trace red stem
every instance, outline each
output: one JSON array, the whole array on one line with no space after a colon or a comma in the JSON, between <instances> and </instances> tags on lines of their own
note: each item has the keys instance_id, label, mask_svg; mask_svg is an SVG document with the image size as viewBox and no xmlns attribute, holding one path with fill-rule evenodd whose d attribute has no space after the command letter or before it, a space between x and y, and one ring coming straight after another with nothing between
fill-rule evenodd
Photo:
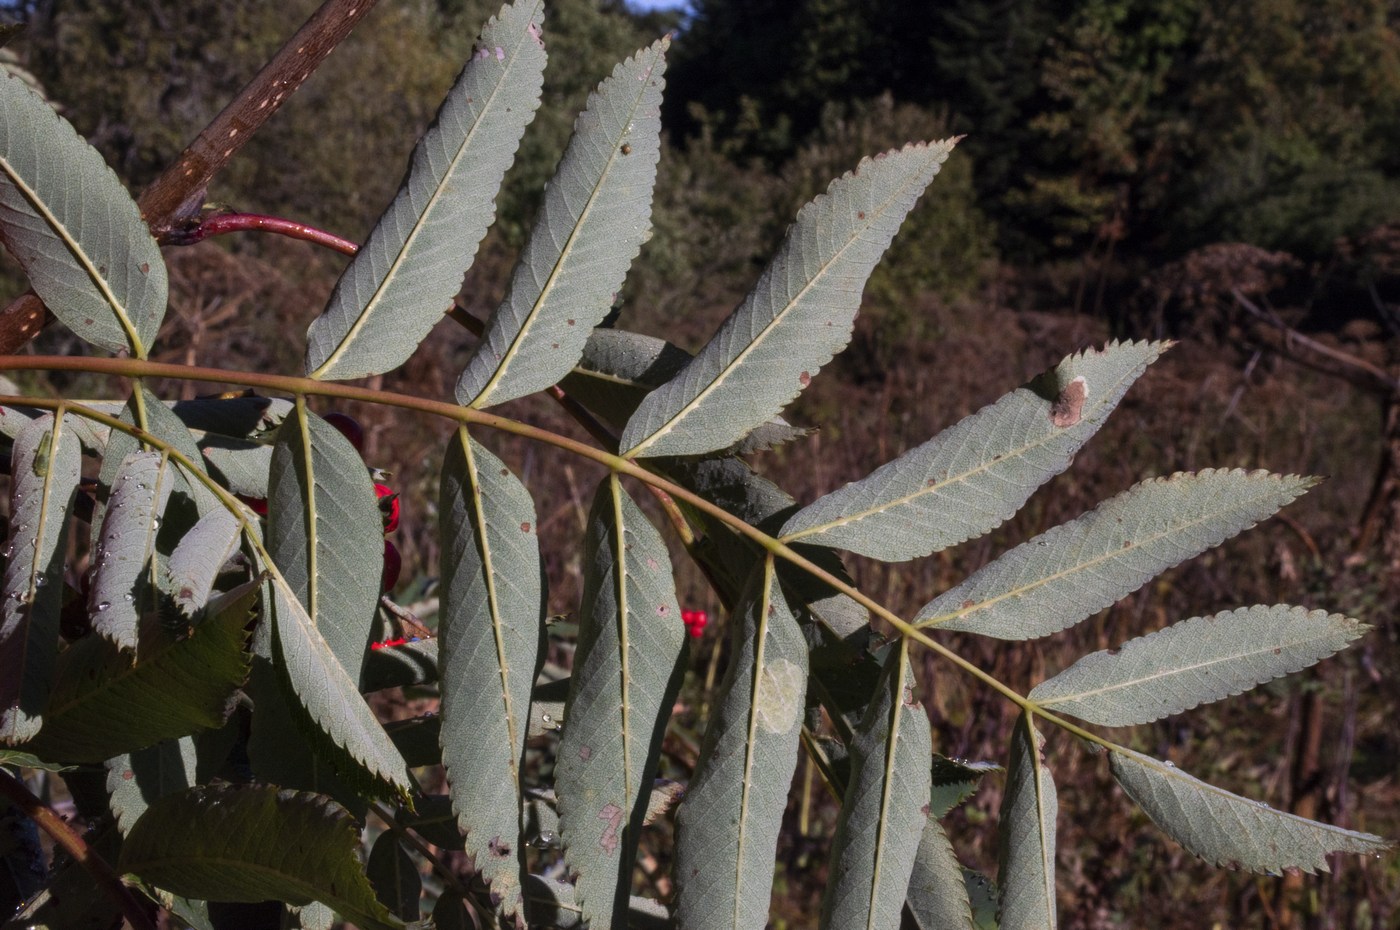
<instances>
[{"instance_id":1,"label":"red stem","mask_svg":"<svg viewBox=\"0 0 1400 930\"><path fill-rule=\"evenodd\" d=\"M359 246L351 241L299 222L266 215L236 212L214 215L204 220L192 229L184 232L172 232L169 239L175 244L192 244L213 236L243 231L264 231L306 241L352 256L358 252Z\"/></svg>"},{"instance_id":2,"label":"red stem","mask_svg":"<svg viewBox=\"0 0 1400 930\"><path fill-rule=\"evenodd\" d=\"M37 797L14 775L0 767L0 792L40 827L61 848L76 862L85 869L103 891L118 904L124 917L134 930L157 930L150 915L109 864L92 850L67 822Z\"/></svg>"}]
</instances>

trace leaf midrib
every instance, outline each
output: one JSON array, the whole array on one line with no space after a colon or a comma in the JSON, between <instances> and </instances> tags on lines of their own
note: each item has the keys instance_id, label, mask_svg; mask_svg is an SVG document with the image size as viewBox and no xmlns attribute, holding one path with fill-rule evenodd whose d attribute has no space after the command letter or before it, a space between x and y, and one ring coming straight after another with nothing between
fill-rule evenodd
<instances>
[{"instance_id":1,"label":"leaf midrib","mask_svg":"<svg viewBox=\"0 0 1400 930\"><path fill-rule=\"evenodd\" d=\"M769 608L772 595L772 575L774 568L774 556L770 553L766 558L762 575L763 593L755 605L757 620L754 639L754 662L751 680L747 732L744 753L742 787L737 833L732 921L730 925L736 927L742 926L741 905L743 901L745 839L747 831L753 769L756 764L755 755L758 721L758 706L769 624Z\"/></svg>"},{"instance_id":2,"label":"leaf midrib","mask_svg":"<svg viewBox=\"0 0 1400 930\"><path fill-rule=\"evenodd\" d=\"M764 344L772 329L780 324L827 275L835 264L858 242L863 241L863 233L874 225L876 220L885 217L892 201L916 185L908 181L900 186L875 209L868 211L866 222L855 227L847 240L798 291L760 330L735 357L721 368L708 384L641 442L622 454L627 458L640 457L645 450L670 433L712 393L726 383L726 377L751 354ZM703 351L682 369L681 375L706 355ZM932 147L927 147L922 154L932 154ZM919 171L911 175L916 178L923 174ZM793 235L797 235L799 229L795 226ZM737 319L737 314L731 320Z\"/></svg>"}]
</instances>

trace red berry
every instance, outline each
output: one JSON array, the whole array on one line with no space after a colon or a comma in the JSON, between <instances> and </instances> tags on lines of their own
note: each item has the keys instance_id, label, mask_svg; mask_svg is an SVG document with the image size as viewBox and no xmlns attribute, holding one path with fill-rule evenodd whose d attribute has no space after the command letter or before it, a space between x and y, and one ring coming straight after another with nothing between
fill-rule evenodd
<instances>
[{"instance_id":1,"label":"red berry","mask_svg":"<svg viewBox=\"0 0 1400 930\"><path fill-rule=\"evenodd\" d=\"M398 494L386 485L375 482L374 486L379 502L379 508L382 516L384 533L392 533L398 528L400 516L400 506Z\"/></svg>"},{"instance_id":2,"label":"red berry","mask_svg":"<svg viewBox=\"0 0 1400 930\"><path fill-rule=\"evenodd\" d=\"M363 428L358 421L346 414L338 412L333 412L328 414L323 418L325 422L334 427L346 437L358 452L363 453L365 436Z\"/></svg>"},{"instance_id":3,"label":"red berry","mask_svg":"<svg viewBox=\"0 0 1400 930\"><path fill-rule=\"evenodd\" d=\"M386 593L393 589L399 578L402 566L402 558L397 548L391 541L385 540L384 557L382 577L382 592Z\"/></svg>"},{"instance_id":4,"label":"red berry","mask_svg":"<svg viewBox=\"0 0 1400 930\"><path fill-rule=\"evenodd\" d=\"M681 616L690 637L697 639L702 637L708 621L708 614L702 610L682 611Z\"/></svg>"}]
</instances>

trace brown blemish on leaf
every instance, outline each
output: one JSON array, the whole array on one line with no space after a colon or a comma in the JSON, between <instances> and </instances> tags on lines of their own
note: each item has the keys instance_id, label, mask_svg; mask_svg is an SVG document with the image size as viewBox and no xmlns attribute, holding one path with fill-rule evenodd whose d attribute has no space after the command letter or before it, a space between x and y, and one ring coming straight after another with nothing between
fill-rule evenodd
<instances>
[{"instance_id":1,"label":"brown blemish on leaf","mask_svg":"<svg viewBox=\"0 0 1400 930\"><path fill-rule=\"evenodd\" d=\"M811 376L808 372L804 371L799 376L799 382L804 388L810 384L811 380Z\"/></svg>"},{"instance_id":2,"label":"brown blemish on leaf","mask_svg":"<svg viewBox=\"0 0 1400 930\"><path fill-rule=\"evenodd\" d=\"M580 760L586 762L591 759L592 751L591 747L587 745L582 745L579 750L579 754Z\"/></svg>"},{"instance_id":3,"label":"brown blemish on leaf","mask_svg":"<svg viewBox=\"0 0 1400 930\"><path fill-rule=\"evenodd\" d=\"M146 262L142 262L139 267L142 274L148 274L150 269L150 265Z\"/></svg>"},{"instance_id":4,"label":"brown blemish on leaf","mask_svg":"<svg viewBox=\"0 0 1400 930\"><path fill-rule=\"evenodd\" d=\"M598 819L605 821L609 825L598 842L600 846L605 852L612 853L617 847L619 842L618 833L621 824L623 813L622 808L615 804L609 803L599 812Z\"/></svg>"},{"instance_id":5,"label":"brown blemish on leaf","mask_svg":"<svg viewBox=\"0 0 1400 930\"><path fill-rule=\"evenodd\" d=\"M665 616L669 611L668 605L662 605L658 606L657 611L658 616Z\"/></svg>"},{"instance_id":6,"label":"brown blemish on leaf","mask_svg":"<svg viewBox=\"0 0 1400 930\"><path fill-rule=\"evenodd\" d=\"M510 855L511 850L511 846L509 842L503 840L499 835L492 838L488 844L488 849L491 854L499 858L504 858Z\"/></svg>"},{"instance_id":7,"label":"brown blemish on leaf","mask_svg":"<svg viewBox=\"0 0 1400 930\"><path fill-rule=\"evenodd\" d=\"M961 609L966 610L970 609L975 606L976 601L970 599L963 601L961 605L960 604Z\"/></svg>"},{"instance_id":8,"label":"brown blemish on leaf","mask_svg":"<svg viewBox=\"0 0 1400 930\"><path fill-rule=\"evenodd\" d=\"M1087 395L1087 386L1084 376L1079 376L1072 380L1059 394L1050 408L1050 418L1053 425L1060 428L1070 427L1080 422L1083 408Z\"/></svg>"},{"instance_id":9,"label":"brown blemish on leaf","mask_svg":"<svg viewBox=\"0 0 1400 930\"><path fill-rule=\"evenodd\" d=\"M632 147L628 144L624 143L621 147L621 154L625 156L630 155L632 151Z\"/></svg>"},{"instance_id":10,"label":"brown blemish on leaf","mask_svg":"<svg viewBox=\"0 0 1400 930\"><path fill-rule=\"evenodd\" d=\"M1126 549L1132 548L1133 544L1131 540L1125 540L1121 548Z\"/></svg>"},{"instance_id":11,"label":"brown blemish on leaf","mask_svg":"<svg viewBox=\"0 0 1400 930\"><path fill-rule=\"evenodd\" d=\"M531 524L527 521L521 523L520 527L522 532L529 533L531 528Z\"/></svg>"}]
</instances>

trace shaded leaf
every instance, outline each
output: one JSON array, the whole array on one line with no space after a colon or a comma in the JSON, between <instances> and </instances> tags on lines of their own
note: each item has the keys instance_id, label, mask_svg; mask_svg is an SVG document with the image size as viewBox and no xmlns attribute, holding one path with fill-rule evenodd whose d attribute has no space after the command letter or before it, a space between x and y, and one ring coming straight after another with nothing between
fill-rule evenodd
<instances>
[{"instance_id":1,"label":"shaded leaf","mask_svg":"<svg viewBox=\"0 0 1400 930\"><path fill-rule=\"evenodd\" d=\"M1306 667L1339 651L1370 628L1339 614L1284 605L1255 606L1187 620L1125 644L1121 649L1092 653L1031 691L1028 698L1057 713L1066 713L1107 727L1145 723L1242 692L1257 685Z\"/></svg>"},{"instance_id":2,"label":"shaded leaf","mask_svg":"<svg viewBox=\"0 0 1400 930\"><path fill-rule=\"evenodd\" d=\"M1238 470L1211 470L1147 480L1101 504L1098 508L1014 548L925 606L918 614L920 624L1013 640L1030 639L1058 632L1113 604L1163 571L1205 551L1265 519L1303 493L1317 479Z\"/></svg>"},{"instance_id":3,"label":"shaded leaf","mask_svg":"<svg viewBox=\"0 0 1400 930\"><path fill-rule=\"evenodd\" d=\"M886 249L902 221L951 151L953 141L912 146L864 161L802 209L781 248L749 296L687 367L643 402L624 431L620 444L628 458L699 454L727 447L780 411L849 340L866 279Z\"/></svg>"},{"instance_id":4,"label":"shaded leaf","mask_svg":"<svg viewBox=\"0 0 1400 930\"><path fill-rule=\"evenodd\" d=\"M867 476L828 494L792 516L782 528L783 540L833 546L889 562L921 557L981 535L1014 515L1037 488L1066 469L1076 453L1096 432L1132 384L1166 347L1163 343L1118 343L1065 358L1056 368L965 419ZM1073 392L1080 402L1073 423L1056 419L1057 404Z\"/></svg>"},{"instance_id":5,"label":"shaded leaf","mask_svg":"<svg viewBox=\"0 0 1400 930\"><path fill-rule=\"evenodd\" d=\"M422 890L422 880L416 864L392 830L385 830L374 842L366 862L366 873L377 897L393 914L406 921L418 920L420 914L419 901Z\"/></svg>"},{"instance_id":6,"label":"shaded leaf","mask_svg":"<svg viewBox=\"0 0 1400 930\"><path fill-rule=\"evenodd\" d=\"M268 502L267 549L288 586L305 609L305 613L351 681L358 684L380 595L384 541L376 495L365 465L352 444L338 430L300 405L279 427L272 458Z\"/></svg>"},{"instance_id":7,"label":"shaded leaf","mask_svg":"<svg viewBox=\"0 0 1400 930\"><path fill-rule=\"evenodd\" d=\"M118 868L164 889L189 898L252 903L274 898L298 906L320 901L359 926L367 928L402 927L402 923L377 901L358 859L359 829L346 811L325 797L266 786L200 786L156 801L134 825L122 847Z\"/></svg>"},{"instance_id":8,"label":"shaded leaf","mask_svg":"<svg viewBox=\"0 0 1400 930\"><path fill-rule=\"evenodd\" d=\"M163 741L135 752L119 754L105 761L107 791L112 812L122 833L126 834L154 800L189 788L198 783L196 746L193 737L186 736Z\"/></svg>"},{"instance_id":9,"label":"shaded leaf","mask_svg":"<svg viewBox=\"0 0 1400 930\"><path fill-rule=\"evenodd\" d=\"M908 639L901 639L887 661L885 673L851 744L851 769L832 845L830 875L824 897L821 927L899 929L902 910L929 811L931 732L924 706L915 698L913 671L908 659Z\"/></svg>"},{"instance_id":10,"label":"shaded leaf","mask_svg":"<svg viewBox=\"0 0 1400 930\"><path fill-rule=\"evenodd\" d=\"M124 459L114 478L93 557L93 569L89 606L94 631L123 649L135 651L138 644L138 633L143 617L157 607L157 593L152 576L156 539L175 481L175 473L166 454L156 451L135 452Z\"/></svg>"},{"instance_id":11,"label":"shaded leaf","mask_svg":"<svg viewBox=\"0 0 1400 930\"><path fill-rule=\"evenodd\" d=\"M247 625L257 600L256 585L248 584L228 593L211 607L210 615L187 636L178 636L159 628L143 636L139 661L133 662L132 654L102 636L87 636L70 646L60 657L51 700L45 710L45 726L25 748L44 758L96 763L200 730L220 727L233 709L236 692L248 677Z\"/></svg>"},{"instance_id":12,"label":"shaded leaf","mask_svg":"<svg viewBox=\"0 0 1400 930\"><path fill-rule=\"evenodd\" d=\"M660 149L660 109L668 39L660 40L617 66L590 97L555 174L548 186L532 233L514 273L506 299L487 322L482 340L455 387L458 401L480 409L546 388L562 379L574 367L593 328L606 317L632 263L650 232L651 201Z\"/></svg>"},{"instance_id":13,"label":"shaded leaf","mask_svg":"<svg viewBox=\"0 0 1400 930\"><path fill-rule=\"evenodd\" d=\"M973 795L980 783L982 777L989 773L1002 770L1001 766L986 762L968 762L950 759L935 752L932 764L932 796L930 816L936 819L944 817L955 807Z\"/></svg>"},{"instance_id":14,"label":"shaded leaf","mask_svg":"<svg viewBox=\"0 0 1400 930\"><path fill-rule=\"evenodd\" d=\"M539 102L546 56L540 34L543 0L522 0L505 6L484 27L473 54L439 109L435 122L419 140L400 190L336 285L325 312L310 325L305 369L312 378L349 379L386 372L403 364L449 308L495 214L495 197Z\"/></svg>"},{"instance_id":15,"label":"shaded leaf","mask_svg":"<svg viewBox=\"0 0 1400 930\"><path fill-rule=\"evenodd\" d=\"M806 691L807 645L778 584L771 555L755 571L731 619L733 649L696 769L677 815L676 874L677 885L676 918L680 928L761 928L766 925L772 889L773 867L780 824L795 766Z\"/></svg>"},{"instance_id":16,"label":"shaded leaf","mask_svg":"<svg viewBox=\"0 0 1400 930\"><path fill-rule=\"evenodd\" d=\"M92 876L85 866L70 858L56 856L51 876L44 890L27 900L3 926L4 930L108 930L121 924L120 907L107 895L94 893ZM96 855L110 862L116 857L121 838L116 826L110 825L104 830L87 838L88 848Z\"/></svg>"},{"instance_id":17,"label":"shaded leaf","mask_svg":"<svg viewBox=\"0 0 1400 930\"><path fill-rule=\"evenodd\" d=\"M524 895L525 907L531 927L547 927L553 930L580 930L597 925L587 923L575 898L574 888L571 884L532 874L526 877ZM634 930L675 930L665 907L660 902L633 895L629 900L625 923L616 925Z\"/></svg>"},{"instance_id":18,"label":"shaded leaf","mask_svg":"<svg viewBox=\"0 0 1400 930\"><path fill-rule=\"evenodd\" d=\"M9 537L4 550L5 561L0 608L0 742L14 743L34 736L42 724L41 712L48 700L58 653L59 624L68 529L81 468L80 446L70 427L73 418L45 415L24 428L14 443L10 474Z\"/></svg>"},{"instance_id":19,"label":"shaded leaf","mask_svg":"<svg viewBox=\"0 0 1400 930\"><path fill-rule=\"evenodd\" d=\"M998 881L1000 886L999 926L1004 930L1052 930L1057 924L1055 870L1056 822L1058 807L1055 785L1043 757L1043 737L1035 731L1032 719L1027 713L1019 719L1013 733L1005 792L1000 812Z\"/></svg>"},{"instance_id":20,"label":"shaded leaf","mask_svg":"<svg viewBox=\"0 0 1400 930\"><path fill-rule=\"evenodd\" d=\"M20 79L6 72L0 80L0 239L24 270L35 292L62 322L84 340L112 353L129 349L136 358L146 357L166 309L167 277L161 254L135 203L100 155Z\"/></svg>"},{"instance_id":21,"label":"shaded leaf","mask_svg":"<svg viewBox=\"0 0 1400 930\"><path fill-rule=\"evenodd\" d=\"M1240 797L1194 778L1172 765L1128 750L1113 749L1109 758L1112 773L1122 788L1161 829L1195 855L1215 865L1271 874L1297 869L1310 873L1330 871L1325 856L1335 852L1377 855L1391 847L1383 838L1315 822L1271 808L1266 804Z\"/></svg>"},{"instance_id":22,"label":"shaded leaf","mask_svg":"<svg viewBox=\"0 0 1400 930\"><path fill-rule=\"evenodd\" d=\"M974 918L964 874L942 825L936 817L930 816L924 826L916 853L907 895L905 910L916 930L974 930Z\"/></svg>"},{"instance_id":23,"label":"shaded leaf","mask_svg":"<svg viewBox=\"0 0 1400 930\"><path fill-rule=\"evenodd\" d=\"M518 911L525 849L518 841L522 820L521 770L532 686L536 676L545 603L543 568L538 546L537 523L530 494L499 460L460 428L451 439L443 467L440 499L442 572L439 624L442 731L441 742L454 807L467 849L507 915Z\"/></svg>"},{"instance_id":24,"label":"shaded leaf","mask_svg":"<svg viewBox=\"0 0 1400 930\"><path fill-rule=\"evenodd\" d=\"M596 926L624 926L639 838L665 729L683 673L684 632L668 551L662 537L622 489L617 474L609 474L598 488L589 518L583 561L584 587L569 698L555 768L555 781L566 860L576 876L576 895L584 917Z\"/></svg>"},{"instance_id":25,"label":"shaded leaf","mask_svg":"<svg viewBox=\"0 0 1400 930\"><path fill-rule=\"evenodd\" d=\"M360 688L366 693L393 687L401 687L438 681L438 660L439 644L437 638L426 638L372 650L367 657L361 677Z\"/></svg>"}]
</instances>

